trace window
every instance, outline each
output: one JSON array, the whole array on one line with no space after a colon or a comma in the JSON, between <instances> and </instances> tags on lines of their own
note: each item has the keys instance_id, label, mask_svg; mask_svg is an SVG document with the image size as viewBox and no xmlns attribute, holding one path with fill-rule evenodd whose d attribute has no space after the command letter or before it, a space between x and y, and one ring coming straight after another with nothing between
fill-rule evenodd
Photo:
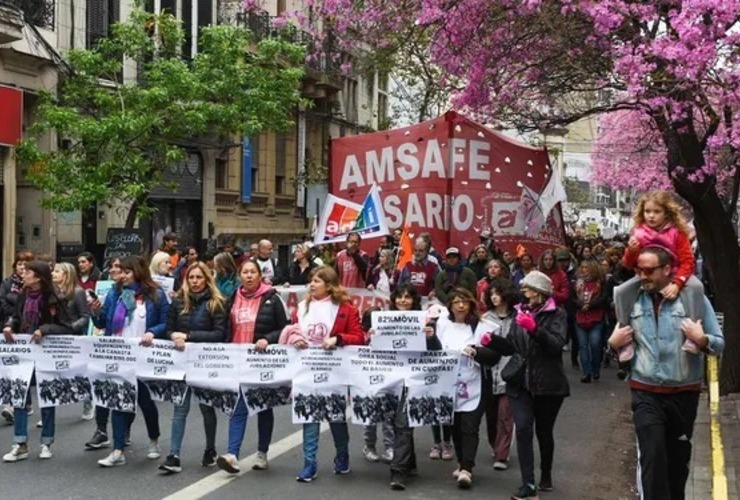
<instances>
[{"instance_id":1,"label":"window","mask_svg":"<svg viewBox=\"0 0 740 500\"><path fill-rule=\"evenodd\" d=\"M287 194L286 189L286 184L284 175L276 175L275 178L275 193L278 195L283 195Z\"/></svg>"},{"instance_id":2,"label":"window","mask_svg":"<svg viewBox=\"0 0 740 500\"><path fill-rule=\"evenodd\" d=\"M90 49L96 45L98 41L108 36L110 28L110 26L118 22L120 17L120 12L119 1L115 0L87 0L86 9L87 32L86 41L86 48Z\"/></svg>"},{"instance_id":3,"label":"window","mask_svg":"<svg viewBox=\"0 0 740 500\"><path fill-rule=\"evenodd\" d=\"M216 189L228 189L228 162L229 158L228 153L215 159L215 185Z\"/></svg>"}]
</instances>

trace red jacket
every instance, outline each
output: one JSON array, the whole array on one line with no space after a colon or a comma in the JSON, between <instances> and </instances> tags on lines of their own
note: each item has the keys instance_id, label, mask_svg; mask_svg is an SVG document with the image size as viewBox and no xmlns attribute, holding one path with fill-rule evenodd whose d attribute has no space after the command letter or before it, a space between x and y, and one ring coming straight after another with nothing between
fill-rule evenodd
<instances>
[{"instance_id":1,"label":"red jacket","mask_svg":"<svg viewBox=\"0 0 740 500\"><path fill-rule=\"evenodd\" d=\"M679 289L683 287L690 277L694 274L696 263L692 249L690 240L687 234L672 226L669 226L660 231L651 230L646 226L635 229L635 234L638 238L643 248L647 246L654 245L664 248L675 257L676 261L673 268L674 276L672 281L679 286ZM623 258L623 264L629 269L635 269L640 251L634 252L628 246Z\"/></svg>"},{"instance_id":2,"label":"red jacket","mask_svg":"<svg viewBox=\"0 0 740 500\"><path fill-rule=\"evenodd\" d=\"M553 288L553 298L557 306L563 306L569 299L571 294L570 291L570 283L567 274L561 268L556 272L541 269L541 271L548 276L551 280Z\"/></svg>"}]
</instances>

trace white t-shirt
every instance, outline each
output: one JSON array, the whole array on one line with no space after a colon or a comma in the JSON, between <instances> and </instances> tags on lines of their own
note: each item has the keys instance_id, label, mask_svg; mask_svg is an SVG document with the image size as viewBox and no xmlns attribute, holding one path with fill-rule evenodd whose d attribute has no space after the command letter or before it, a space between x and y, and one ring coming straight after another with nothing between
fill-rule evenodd
<instances>
[{"instance_id":1,"label":"white t-shirt","mask_svg":"<svg viewBox=\"0 0 740 500\"><path fill-rule=\"evenodd\" d=\"M269 279L271 282L275 276L275 271L271 257L265 260L257 258L256 260L261 270L263 279Z\"/></svg>"},{"instance_id":2,"label":"white t-shirt","mask_svg":"<svg viewBox=\"0 0 740 500\"><path fill-rule=\"evenodd\" d=\"M330 300L322 300L320 301L312 300L306 313L306 302L302 301L299 305L298 312L298 318L302 333L305 335L309 344L321 344L330 334L338 313L339 305Z\"/></svg>"}]
</instances>

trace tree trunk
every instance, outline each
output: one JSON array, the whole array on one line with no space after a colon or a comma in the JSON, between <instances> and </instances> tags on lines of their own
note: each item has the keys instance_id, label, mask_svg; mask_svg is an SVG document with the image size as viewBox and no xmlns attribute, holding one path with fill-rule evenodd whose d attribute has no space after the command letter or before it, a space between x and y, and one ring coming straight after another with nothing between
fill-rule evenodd
<instances>
[{"instance_id":1,"label":"tree trunk","mask_svg":"<svg viewBox=\"0 0 740 500\"><path fill-rule=\"evenodd\" d=\"M137 218L139 203L138 201L134 201L131 205L128 212L125 224L125 229L133 229Z\"/></svg>"}]
</instances>

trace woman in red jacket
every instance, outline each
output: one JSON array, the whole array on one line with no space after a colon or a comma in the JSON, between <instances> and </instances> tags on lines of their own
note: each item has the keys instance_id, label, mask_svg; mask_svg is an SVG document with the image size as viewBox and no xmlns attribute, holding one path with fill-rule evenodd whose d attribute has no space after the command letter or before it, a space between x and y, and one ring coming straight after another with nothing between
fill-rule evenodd
<instances>
[{"instance_id":1,"label":"woman in red jacket","mask_svg":"<svg viewBox=\"0 0 740 500\"><path fill-rule=\"evenodd\" d=\"M547 275L551 279L553 290L553 298L557 306L563 307L571 295L570 285L567 274L560 268L554 250L548 249L542 253L539 259L538 267L539 271Z\"/></svg>"},{"instance_id":2,"label":"woman in red jacket","mask_svg":"<svg viewBox=\"0 0 740 500\"><path fill-rule=\"evenodd\" d=\"M332 267L320 266L312 272L308 296L299 304L294 323L284 329L280 339L280 343L288 343L300 349L304 349L311 345L319 345L328 350L347 345L361 345L365 343L365 337L361 324L359 312L351 303L348 295L344 288L340 286L338 276ZM317 463L316 459L320 430L320 423L303 423L303 441L304 467L297 477L298 482L311 482L317 475ZM335 442L336 454L334 462L334 474L346 474L350 472L348 447L349 443L348 427L346 422L331 422L330 429Z\"/></svg>"}]
</instances>

